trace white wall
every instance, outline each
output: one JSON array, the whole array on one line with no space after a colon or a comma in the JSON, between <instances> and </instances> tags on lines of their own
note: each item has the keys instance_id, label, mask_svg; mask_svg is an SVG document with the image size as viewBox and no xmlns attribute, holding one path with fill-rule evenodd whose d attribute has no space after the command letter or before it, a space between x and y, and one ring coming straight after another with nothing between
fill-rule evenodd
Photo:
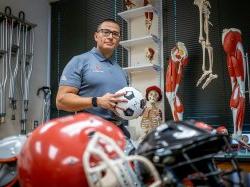
<instances>
[{"instance_id":1,"label":"white wall","mask_svg":"<svg viewBox=\"0 0 250 187\"><path fill-rule=\"evenodd\" d=\"M38 120L40 122L42 118L42 113L43 93L40 97L36 96L37 89L43 86L49 86L49 78L50 74L49 70L50 48L50 42L49 44L50 36L50 6L48 0L0 0L0 11L3 12L5 7L10 6L12 10L12 15L17 16L20 10L25 12L25 16L28 21L38 25L35 29L34 58L33 71L31 76L30 97L28 117L28 128L31 129L34 120ZM20 133L20 115L16 115L16 120L10 120L11 116L11 112L8 106L8 100L6 100L7 110L6 122L0 125L0 139L11 135L15 135ZM20 100L16 105L20 106ZM16 112L20 114L20 109ZM7 87L8 90L8 84Z\"/></svg>"}]
</instances>

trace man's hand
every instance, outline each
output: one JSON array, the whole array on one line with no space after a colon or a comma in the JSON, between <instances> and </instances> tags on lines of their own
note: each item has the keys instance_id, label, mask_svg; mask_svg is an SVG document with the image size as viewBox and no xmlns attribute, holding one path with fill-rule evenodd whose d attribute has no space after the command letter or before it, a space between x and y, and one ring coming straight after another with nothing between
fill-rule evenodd
<instances>
[{"instance_id":1,"label":"man's hand","mask_svg":"<svg viewBox=\"0 0 250 187\"><path fill-rule=\"evenodd\" d=\"M113 94L109 93L106 94L101 97L98 97L97 99L97 103L99 107L100 105L100 107L114 111L117 104L118 103L123 102L127 102L129 101L121 96L125 95L125 92L121 93L117 93Z\"/></svg>"}]
</instances>

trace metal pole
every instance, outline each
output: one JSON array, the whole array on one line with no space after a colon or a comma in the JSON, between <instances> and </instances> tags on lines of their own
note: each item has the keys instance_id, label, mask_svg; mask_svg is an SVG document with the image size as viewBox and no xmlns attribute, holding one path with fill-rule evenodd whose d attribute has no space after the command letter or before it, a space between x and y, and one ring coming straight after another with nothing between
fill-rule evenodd
<instances>
[{"instance_id":1,"label":"metal pole","mask_svg":"<svg viewBox=\"0 0 250 187\"><path fill-rule=\"evenodd\" d=\"M248 58L248 54L247 52L245 56L246 62L246 71L248 83L247 86L247 91L245 92L248 92L249 104L250 102L250 93L249 95L250 90L249 92L250 86L250 77L249 72L250 74L249 69L249 63Z\"/></svg>"}]
</instances>

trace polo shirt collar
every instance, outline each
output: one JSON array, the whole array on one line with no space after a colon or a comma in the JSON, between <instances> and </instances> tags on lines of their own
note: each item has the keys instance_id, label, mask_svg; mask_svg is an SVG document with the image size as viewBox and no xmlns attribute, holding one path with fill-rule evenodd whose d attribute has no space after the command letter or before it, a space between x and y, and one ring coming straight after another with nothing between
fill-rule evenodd
<instances>
[{"instance_id":1,"label":"polo shirt collar","mask_svg":"<svg viewBox=\"0 0 250 187\"><path fill-rule=\"evenodd\" d=\"M100 62L108 61L109 62L112 64L114 64L114 57L112 56L109 58L105 58L101 52L95 47L93 47L91 51L98 59Z\"/></svg>"}]
</instances>

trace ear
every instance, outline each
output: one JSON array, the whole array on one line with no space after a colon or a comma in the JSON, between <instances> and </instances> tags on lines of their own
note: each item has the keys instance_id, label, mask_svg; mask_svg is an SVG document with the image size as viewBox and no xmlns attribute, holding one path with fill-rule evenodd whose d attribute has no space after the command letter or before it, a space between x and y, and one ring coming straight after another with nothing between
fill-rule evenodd
<instances>
[{"instance_id":1,"label":"ear","mask_svg":"<svg viewBox=\"0 0 250 187\"><path fill-rule=\"evenodd\" d=\"M98 33L96 31L94 34L94 38L97 43L98 37Z\"/></svg>"}]
</instances>

